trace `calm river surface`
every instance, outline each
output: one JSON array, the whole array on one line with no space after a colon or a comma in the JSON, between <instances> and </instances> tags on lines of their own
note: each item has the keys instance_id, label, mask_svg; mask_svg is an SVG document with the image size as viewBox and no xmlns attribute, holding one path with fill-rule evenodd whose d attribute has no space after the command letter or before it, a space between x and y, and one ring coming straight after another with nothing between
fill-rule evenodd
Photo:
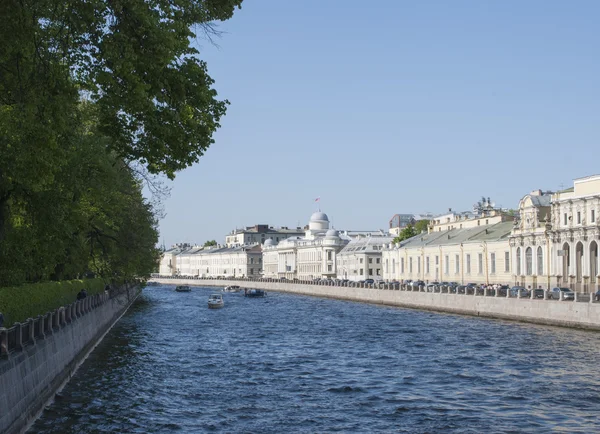
<instances>
[{"instance_id":1,"label":"calm river surface","mask_svg":"<svg viewBox=\"0 0 600 434\"><path fill-rule=\"evenodd\" d=\"M99 345L63 391L64 398L49 406L29 432L63 433L248 432L333 432L479 433L488 432L600 432L600 334L590 332L449 315L269 292L264 299L248 299L239 294L225 294L225 308L209 311L206 301L213 288L192 288L192 293L176 293L173 286L146 287L142 296Z\"/></svg>"}]
</instances>

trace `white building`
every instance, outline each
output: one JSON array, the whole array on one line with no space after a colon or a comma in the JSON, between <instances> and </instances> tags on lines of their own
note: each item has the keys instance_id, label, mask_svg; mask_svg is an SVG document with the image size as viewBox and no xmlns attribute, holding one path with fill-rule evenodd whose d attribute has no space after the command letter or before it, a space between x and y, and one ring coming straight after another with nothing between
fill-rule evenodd
<instances>
[{"instance_id":1,"label":"white building","mask_svg":"<svg viewBox=\"0 0 600 434\"><path fill-rule=\"evenodd\" d=\"M347 279L353 281L358 281L370 278L380 281L383 277L382 252L384 246L392 242L393 237L379 234L368 234L355 236L337 255L337 277L340 279Z\"/></svg>"},{"instance_id":2,"label":"white building","mask_svg":"<svg viewBox=\"0 0 600 434\"><path fill-rule=\"evenodd\" d=\"M535 191L523 198L518 206L522 217L514 229L510 242L514 258L514 280L524 285L551 287L559 286L568 287L579 292L594 292L599 288L600 270L598 255L598 246L600 242L600 174L574 180L574 187L556 193Z\"/></svg>"},{"instance_id":3,"label":"white building","mask_svg":"<svg viewBox=\"0 0 600 434\"><path fill-rule=\"evenodd\" d=\"M272 240L277 243L292 236L304 236L304 231L301 227L293 228L283 227L277 228L264 224L259 224L254 226L234 230L226 236L226 245L229 247L240 245L258 243L263 244L268 240Z\"/></svg>"},{"instance_id":4,"label":"white building","mask_svg":"<svg viewBox=\"0 0 600 434\"><path fill-rule=\"evenodd\" d=\"M190 247L185 249L177 248L166 251L161 258L160 275L167 275L193 276L204 277L260 277L262 269L262 247L257 243L250 245L244 245L231 247L217 246L204 248L199 246Z\"/></svg>"},{"instance_id":5,"label":"white building","mask_svg":"<svg viewBox=\"0 0 600 434\"><path fill-rule=\"evenodd\" d=\"M278 278L283 277L290 279L311 280L315 278L331 278L336 276L337 262L336 255L349 241L348 237L341 235L337 230L329 228L329 220L326 214L319 211L312 215L307 229L303 236L292 236L276 244L275 240L264 245L264 256L266 261L263 265L263 273L264 277Z\"/></svg>"},{"instance_id":6,"label":"white building","mask_svg":"<svg viewBox=\"0 0 600 434\"><path fill-rule=\"evenodd\" d=\"M174 275L178 274L177 261L177 255L192 248L192 245L187 243L183 243L179 244L175 244L169 249L163 252L159 265L159 274L164 275Z\"/></svg>"}]
</instances>

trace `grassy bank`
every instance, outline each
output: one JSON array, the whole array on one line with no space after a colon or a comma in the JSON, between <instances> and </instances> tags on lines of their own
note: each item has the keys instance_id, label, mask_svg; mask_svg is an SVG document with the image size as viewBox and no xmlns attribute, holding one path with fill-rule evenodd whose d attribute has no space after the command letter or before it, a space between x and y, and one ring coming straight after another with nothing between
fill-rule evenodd
<instances>
[{"instance_id":1,"label":"grassy bank","mask_svg":"<svg viewBox=\"0 0 600 434\"><path fill-rule=\"evenodd\" d=\"M97 279L76 280L57 282L48 282L32 284L27 284L15 287L10 287L0 288L0 311L5 315L4 327L9 327L15 322L21 322L28 318L32 318L70 303L76 300L76 295L83 288L87 289L88 295L103 292L105 285L104 279Z\"/></svg>"}]
</instances>

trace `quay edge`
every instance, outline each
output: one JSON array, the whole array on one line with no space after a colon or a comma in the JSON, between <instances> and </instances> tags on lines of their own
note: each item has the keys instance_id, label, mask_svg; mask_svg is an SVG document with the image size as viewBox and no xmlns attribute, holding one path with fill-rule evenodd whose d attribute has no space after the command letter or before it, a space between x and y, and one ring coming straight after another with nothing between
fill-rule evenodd
<instances>
[{"instance_id":1,"label":"quay edge","mask_svg":"<svg viewBox=\"0 0 600 434\"><path fill-rule=\"evenodd\" d=\"M185 284L192 286L217 287L233 285L270 291L377 304L422 310L481 317L556 326L592 330L600 330L600 303L514 298L475 295L438 293L375 288L365 288L295 283L267 279L257 280L191 279L161 278L153 278L149 281L171 285Z\"/></svg>"}]
</instances>

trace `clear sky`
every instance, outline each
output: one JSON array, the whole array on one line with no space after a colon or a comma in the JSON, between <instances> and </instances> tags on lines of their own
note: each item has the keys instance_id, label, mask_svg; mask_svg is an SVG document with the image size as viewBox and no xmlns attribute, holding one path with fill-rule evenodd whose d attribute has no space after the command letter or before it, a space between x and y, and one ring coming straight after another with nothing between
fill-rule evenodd
<instances>
[{"instance_id":1,"label":"clear sky","mask_svg":"<svg viewBox=\"0 0 600 434\"><path fill-rule=\"evenodd\" d=\"M490 196L497 205L514 208L521 197L534 189L552 190L571 186L574 178L600 173L600 27L600 1L504 0L377 0L246 0L231 20L219 25L223 33L216 47L201 39L198 43L219 95L232 103L212 146L196 165L179 173L165 202L166 216L160 223L161 243L222 241L233 228L263 223L278 226L305 225L314 209L316 196L336 229L361 230L385 229L392 214L468 210L482 196Z\"/></svg>"}]
</instances>

